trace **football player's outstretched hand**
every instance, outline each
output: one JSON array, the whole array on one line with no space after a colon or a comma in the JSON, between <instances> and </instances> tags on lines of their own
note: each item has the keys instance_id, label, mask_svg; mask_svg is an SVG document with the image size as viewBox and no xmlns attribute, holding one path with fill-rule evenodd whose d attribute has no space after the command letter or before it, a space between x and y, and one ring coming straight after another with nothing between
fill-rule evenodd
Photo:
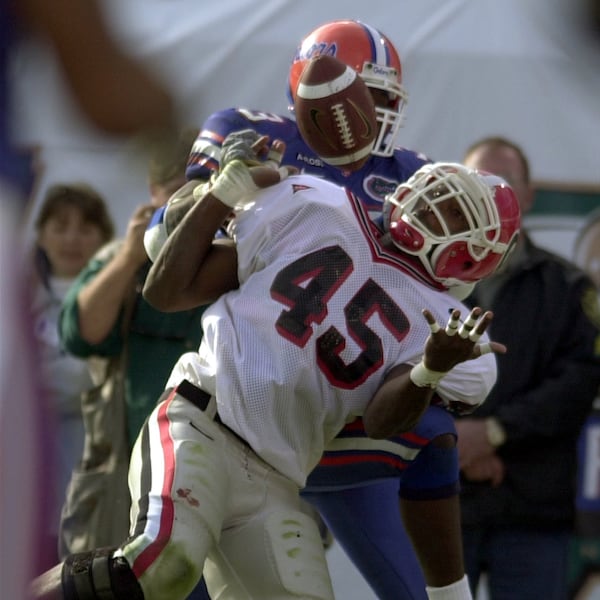
<instances>
[{"instance_id":1,"label":"football player's outstretched hand","mask_svg":"<svg viewBox=\"0 0 600 600\"><path fill-rule=\"evenodd\" d=\"M431 332L425 347L424 360L428 368L435 371L446 372L450 370L459 363L476 358L489 352L506 353L505 345L491 341L480 344L479 340L485 332L493 319L493 313L474 306L463 322L459 310L455 309L451 313L445 328L440 327L431 313L427 309L423 310L423 314L429 325Z\"/></svg>"}]
</instances>

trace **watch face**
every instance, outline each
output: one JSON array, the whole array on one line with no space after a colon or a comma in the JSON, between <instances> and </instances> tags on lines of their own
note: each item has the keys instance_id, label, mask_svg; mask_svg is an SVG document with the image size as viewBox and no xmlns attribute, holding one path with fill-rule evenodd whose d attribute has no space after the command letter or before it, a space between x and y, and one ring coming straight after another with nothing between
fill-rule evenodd
<instances>
[{"instance_id":1,"label":"watch face","mask_svg":"<svg viewBox=\"0 0 600 600\"><path fill-rule=\"evenodd\" d=\"M505 440L506 436L504 429L497 420L493 418L486 419L486 431L489 443L493 446L497 447L503 444Z\"/></svg>"}]
</instances>

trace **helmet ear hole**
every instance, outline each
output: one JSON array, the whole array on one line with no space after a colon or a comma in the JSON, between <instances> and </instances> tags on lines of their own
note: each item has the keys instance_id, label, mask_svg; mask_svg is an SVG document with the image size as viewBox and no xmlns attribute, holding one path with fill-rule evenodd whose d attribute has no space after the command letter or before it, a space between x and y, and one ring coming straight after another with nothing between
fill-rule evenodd
<instances>
[{"instance_id":1,"label":"helmet ear hole","mask_svg":"<svg viewBox=\"0 0 600 600\"><path fill-rule=\"evenodd\" d=\"M490 253L481 261L475 261L472 257L466 242L455 242L448 244L441 244L434 250L431 256L431 263L434 276L440 281L459 281L467 283L476 282L489 275L495 271L502 258L502 254Z\"/></svg>"}]
</instances>

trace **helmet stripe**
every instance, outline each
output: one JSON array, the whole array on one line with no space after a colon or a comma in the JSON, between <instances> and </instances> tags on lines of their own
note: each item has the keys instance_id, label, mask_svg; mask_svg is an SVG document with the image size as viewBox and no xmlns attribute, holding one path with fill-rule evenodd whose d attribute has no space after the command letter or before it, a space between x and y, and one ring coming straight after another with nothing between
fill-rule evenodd
<instances>
[{"instance_id":1,"label":"helmet stripe","mask_svg":"<svg viewBox=\"0 0 600 600\"><path fill-rule=\"evenodd\" d=\"M373 27L361 22L359 23L363 28L367 36L371 49L372 62L379 64L384 64L389 66L390 64L388 49L386 44L381 44L380 41L382 37L380 32Z\"/></svg>"}]
</instances>

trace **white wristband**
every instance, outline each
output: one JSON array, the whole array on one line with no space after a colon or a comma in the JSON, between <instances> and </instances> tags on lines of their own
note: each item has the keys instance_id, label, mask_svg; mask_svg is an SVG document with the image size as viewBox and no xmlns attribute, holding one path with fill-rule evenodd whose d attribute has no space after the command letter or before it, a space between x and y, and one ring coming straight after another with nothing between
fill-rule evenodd
<instances>
[{"instance_id":1,"label":"white wristband","mask_svg":"<svg viewBox=\"0 0 600 600\"><path fill-rule=\"evenodd\" d=\"M214 181L211 191L212 195L229 207L234 208L242 206L248 202L259 189L253 180L247 165L238 160L234 160L227 165Z\"/></svg>"},{"instance_id":2,"label":"white wristband","mask_svg":"<svg viewBox=\"0 0 600 600\"><path fill-rule=\"evenodd\" d=\"M412 368L409 374L409 376L414 385L418 387L425 387L435 389L440 380L448 373L446 372L440 372L431 370L425 366L424 362L422 360Z\"/></svg>"}]
</instances>

